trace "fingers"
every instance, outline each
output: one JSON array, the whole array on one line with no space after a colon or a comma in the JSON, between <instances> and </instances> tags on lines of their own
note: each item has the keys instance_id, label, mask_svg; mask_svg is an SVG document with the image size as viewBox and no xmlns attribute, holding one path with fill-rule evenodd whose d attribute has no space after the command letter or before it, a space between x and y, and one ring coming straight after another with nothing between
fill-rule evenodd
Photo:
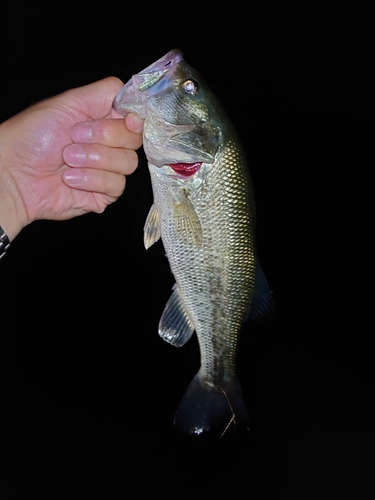
<instances>
[{"instance_id":1,"label":"fingers","mask_svg":"<svg viewBox=\"0 0 375 500\"><path fill-rule=\"evenodd\" d=\"M137 114L133 113L130 113L125 116L125 122L126 126L131 132L135 133L142 134L143 130L144 123L144 119L141 119Z\"/></svg>"},{"instance_id":2,"label":"fingers","mask_svg":"<svg viewBox=\"0 0 375 500\"><path fill-rule=\"evenodd\" d=\"M142 143L142 138L141 134L143 122L135 114L132 117L128 118L129 124L133 131L128 129L123 118L113 119L104 119L78 123L71 130L71 138L74 143L90 143L101 144L112 147L121 148L138 149Z\"/></svg>"},{"instance_id":3,"label":"fingers","mask_svg":"<svg viewBox=\"0 0 375 500\"><path fill-rule=\"evenodd\" d=\"M66 146L63 151L63 158L65 163L69 168L63 172L63 180L66 185L79 190L102 194L114 200L120 196L125 188L126 176L134 172L138 164L138 156L136 152L142 145L142 139L143 121L136 114L130 114L125 118L107 118L79 123L72 127L70 134L73 143Z\"/></svg>"},{"instance_id":4,"label":"fingers","mask_svg":"<svg viewBox=\"0 0 375 500\"><path fill-rule=\"evenodd\" d=\"M131 174L137 168L138 162L138 155L133 149L117 148L105 146L101 144L71 144L66 146L63 152L63 157L66 164L70 167L63 174L64 183L73 188L92 192L101 193L111 197L114 199L121 195L125 187L126 180L125 176Z\"/></svg>"},{"instance_id":5,"label":"fingers","mask_svg":"<svg viewBox=\"0 0 375 500\"><path fill-rule=\"evenodd\" d=\"M63 174L63 179L65 184L72 188L78 189L82 191L86 191L94 193L99 193L111 198L113 201L119 197L124 191L126 182L126 178L124 175L112 172L102 170L86 169L71 169L66 170Z\"/></svg>"},{"instance_id":6,"label":"fingers","mask_svg":"<svg viewBox=\"0 0 375 500\"><path fill-rule=\"evenodd\" d=\"M66 146L63 152L63 157L66 164L71 167L93 169L110 171L126 175L128 175L135 171L138 163L138 158L137 154L134 150L130 149L108 147L101 144L71 144Z\"/></svg>"}]
</instances>

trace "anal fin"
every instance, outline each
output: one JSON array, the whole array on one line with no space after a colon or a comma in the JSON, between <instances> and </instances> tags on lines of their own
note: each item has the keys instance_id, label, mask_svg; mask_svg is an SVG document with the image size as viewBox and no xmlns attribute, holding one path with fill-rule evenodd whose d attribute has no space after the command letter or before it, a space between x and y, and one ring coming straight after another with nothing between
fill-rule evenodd
<instances>
[{"instance_id":1,"label":"anal fin","mask_svg":"<svg viewBox=\"0 0 375 500\"><path fill-rule=\"evenodd\" d=\"M180 298L179 291L176 284L173 286L174 290L166 305L159 323L159 335L167 342L177 347L184 345L191 337L195 329L193 324L187 314Z\"/></svg>"}]
</instances>

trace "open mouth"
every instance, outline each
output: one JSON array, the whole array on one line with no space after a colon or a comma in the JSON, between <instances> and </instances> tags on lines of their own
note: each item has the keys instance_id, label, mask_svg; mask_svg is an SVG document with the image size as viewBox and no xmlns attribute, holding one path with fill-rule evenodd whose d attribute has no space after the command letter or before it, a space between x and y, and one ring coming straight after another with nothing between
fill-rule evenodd
<instances>
[{"instance_id":1,"label":"open mouth","mask_svg":"<svg viewBox=\"0 0 375 500\"><path fill-rule=\"evenodd\" d=\"M199 170L202 165L202 162L198 162L194 163L179 163L169 164L170 167L177 173L185 177L189 177Z\"/></svg>"}]
</instances>

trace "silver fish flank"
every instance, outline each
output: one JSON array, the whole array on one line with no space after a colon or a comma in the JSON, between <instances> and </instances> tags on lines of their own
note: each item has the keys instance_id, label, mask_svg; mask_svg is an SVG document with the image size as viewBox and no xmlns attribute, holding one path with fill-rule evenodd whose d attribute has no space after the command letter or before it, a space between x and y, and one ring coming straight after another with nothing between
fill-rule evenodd
<instances>
[{"instance_id":1,"label":"silver fish flank","mask_svg":"<svg viewBox=\"0 0 375 500\"><path fill-rule=\"evenodd\" d=\"M175 414L174 424L177 429L187 434L217 433L221 435L230 430L249 427L249 420L236 370L236 357L240 333L244 322L249 319L269 319L274 311L273 297L259 262L255 244L255 211L253 191L245 154L232 124L222 107L197 71L187 64L179 50L173 50L131 78L115 98L114 108L123 115L133 111L145 119L143 141L143 146L148 162L154 198L144 229L144 244L147 249L161 238L176 283L160 319L159 334L164 340L177 347L184 345L195 331L199 342L201 366L185 393Z\"/></svg>"}]
</instances>

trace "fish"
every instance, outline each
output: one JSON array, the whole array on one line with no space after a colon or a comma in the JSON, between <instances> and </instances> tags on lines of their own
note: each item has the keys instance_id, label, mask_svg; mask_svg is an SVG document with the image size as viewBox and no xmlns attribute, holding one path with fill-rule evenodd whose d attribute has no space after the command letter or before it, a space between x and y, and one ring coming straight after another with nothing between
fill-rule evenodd
<instances>
[{"instance_id":1,"label":"fish","mask_svg":"<svg viewBox=\"0 0 375 500\"><path fill-rule=\"evenodd\" d=\"M219 101L199 72L187 63L181 50L177 47L129 79L114 99L113 108L124 116L132 111L144 119L143 143L152 185L153 202L144 226L144 245L146 250L161 239L175 283L158 325L158 333L163 340L176 347L184 346L195 333L198 340L201 367L188 386L174 415L173 424L179 432L191 435L222 435L250 429L249 416L236 370L236 363L239 340L244 323L250 320L269 320L275 312L274 297L260 264L256 246L256 224L254 194L246 153L231 120Z\"/></svg>"}]
</instances>

